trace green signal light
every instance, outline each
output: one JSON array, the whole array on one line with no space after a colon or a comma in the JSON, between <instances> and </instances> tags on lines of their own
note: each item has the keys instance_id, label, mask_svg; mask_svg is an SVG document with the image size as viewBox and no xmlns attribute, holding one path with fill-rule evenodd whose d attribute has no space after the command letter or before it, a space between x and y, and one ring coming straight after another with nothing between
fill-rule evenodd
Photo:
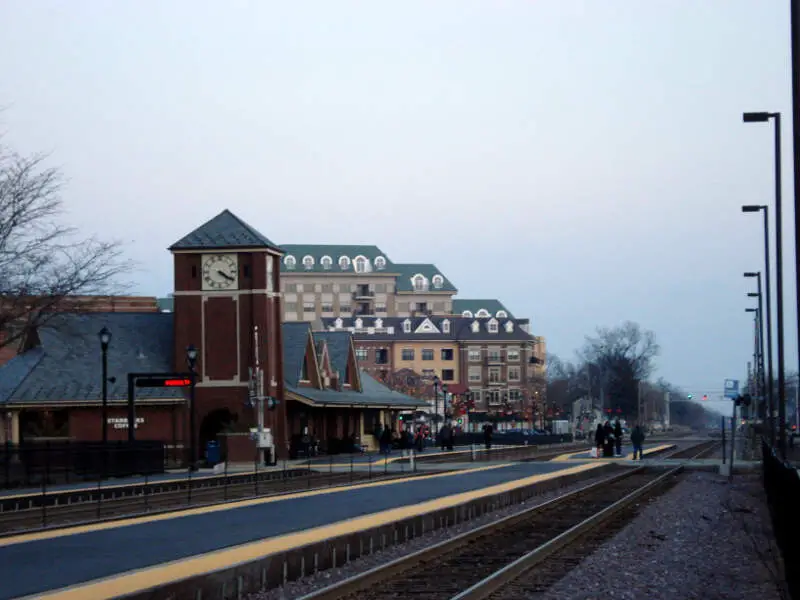
<instances>
[{"instance_id":1,"label":"green signal light","mask_svg":"<svg viewBox=\"0 0 800 600\"><path fill-rule=\"evenodd\" d=\"M688 394L687 397L688 399L692 399L693 398L693 394Z\"/></svg>"}]
</instances>

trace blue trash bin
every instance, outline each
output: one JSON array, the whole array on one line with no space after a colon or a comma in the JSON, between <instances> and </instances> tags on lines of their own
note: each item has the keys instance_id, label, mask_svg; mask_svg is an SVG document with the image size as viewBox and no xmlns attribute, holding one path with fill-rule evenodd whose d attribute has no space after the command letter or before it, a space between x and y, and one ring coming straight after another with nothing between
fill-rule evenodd
<instances>
[{"instance_id":1,"label":"blue trash bin","mask_svg":"<svg viewBox=\"0 0 800 600\"><path fill-rule=\"evenodd\" d=\"M212 467L221 462L220 447L218 441L209 441L206 445L206 461L208 466Z\"/></svg>"}]
</instances>

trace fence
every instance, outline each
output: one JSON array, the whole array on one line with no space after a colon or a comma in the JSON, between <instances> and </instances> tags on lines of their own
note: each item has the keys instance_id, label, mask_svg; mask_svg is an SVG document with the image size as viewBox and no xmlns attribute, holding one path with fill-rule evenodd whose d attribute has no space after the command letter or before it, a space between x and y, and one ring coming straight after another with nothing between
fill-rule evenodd
<instances>
[{"instance_id":1,"label":"fence","mask_svg":"<svg viewBox=\"0 0 800 600\"><path fill-rule=\"evenodd\" d=\"M165 452L163 443L150 441L98 443L61 441L55 443L50 441L17 445L7 442L0 446L0 489L36 487L58 484L93 481L112 477L116 478L137 475L152 475L164 472Z\"/></svg>"},{"instance_id":2,"label":"fence","mask_svg":"<svg viewBox=\"0 0 800 600\"><path fill-rule=\"evenodd\" d=\"M789 592L793 600L800 600L800 572L796 567L800 562L800 505L800 478L796 469L780 460L773 449L762 438L763 472L764 485L776 540L782 555Z\"/></svg>"},{"instance_id":3,"label":"fence","mask_svg":"<svg viewBox=\"0 0 800 600\"><path fill-rule=\"evenodd\" d=\"M572 442L573 438L572 434L567 434L525 435L520 432L507 433L503 432L492 432L492 444L513 445L547 445L551 444ZM471 433L465 433L457 434L455 440L458 445L482 444L484 443L484 437L483 433Z\"/></svg>"}]
</instances>

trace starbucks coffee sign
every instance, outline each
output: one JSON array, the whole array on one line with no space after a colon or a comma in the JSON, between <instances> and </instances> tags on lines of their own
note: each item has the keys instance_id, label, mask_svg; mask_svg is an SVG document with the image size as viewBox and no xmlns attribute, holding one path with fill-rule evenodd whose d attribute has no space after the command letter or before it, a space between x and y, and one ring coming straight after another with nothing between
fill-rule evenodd
<instances>
[{"instance_id":1,"label":"starbucks coffee sign","mask_svg":"<svg viewBox=\"0 0 800 600\"><path fill-rule=\"evenodd\" d=\"M107 421L108 424L113 426L114 429L128 429L128 418L108 418ZM135 430L140 424L144 424L145 419L141 417L137 417L135 420L134 426Z\"/></svg>"}]
</instances>

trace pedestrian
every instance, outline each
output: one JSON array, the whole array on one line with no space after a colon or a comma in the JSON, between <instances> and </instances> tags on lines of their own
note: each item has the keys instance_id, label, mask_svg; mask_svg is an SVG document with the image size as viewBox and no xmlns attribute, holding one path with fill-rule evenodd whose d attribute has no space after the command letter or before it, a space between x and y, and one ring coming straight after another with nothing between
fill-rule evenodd
<instances>
[{"instance_id":1,"label":"pedestrian","mask_svg":"<svg viewBox=\"0 0 800 600\"><path fill-rule=\"evenodd\" d=\"M595 444L597 451L597 456L600 457L603 451L605 440L605 431L603 425L599 422L595 434Z\"/></svg>"},{"instance_id":2,"label":"pedestrian","mask_svg":"<svg viewBox=\"0 0 800 600\"><path fill-rule=\"evenodd\" d=\"M491 448L492 439L493 427L491 423L486 423L483 427L483 432L485 447L487 451Z\"/></svg>"},{"instance_id":3,"label":"pedestrian","mask_svg":"<svg viewBox=\"0 0 800 600\"><path fill-rule=\"evenodd\" d=\"M622 444L623 432L621 424L618 417L615 422L614 428L615 446L615 454L618 458L622 456L621 450Z\"/></svg>"},{"instance_id":4,"label":"pedestrian","mask_svg":"<svg viewBox=\"0 0 800 600\"><path fill-rule=\"evenodd\" d=\"M603 450L603 456L609 458L614 456L614 430L612 426L607 419L603 427L604 433L604 438L605 444Z\"/></svg>"},{"instance_id":5,"label":"pedestrian","mask_svg":"<svg viewBox=\"0 0 800 600\"><path fill-rule=\"evenodd\" d=\"M381 446L381 453L387 455L390 453L392 445L393 433L388 425L384 425L382 431L380 438Z\"/></svg>"},{"instance_id":6,"label":"pedestrian","mask_svg":"<svg viewBox=\"0 0 800 600\"><path fill-rule=\"evenodd\" d=\"M631 442L633 446L633 460L637 460L637 454L640 461L643 459L643 446L645 435L641 427L637 424L631 433Z\"/></svg>"}]
</instances>

